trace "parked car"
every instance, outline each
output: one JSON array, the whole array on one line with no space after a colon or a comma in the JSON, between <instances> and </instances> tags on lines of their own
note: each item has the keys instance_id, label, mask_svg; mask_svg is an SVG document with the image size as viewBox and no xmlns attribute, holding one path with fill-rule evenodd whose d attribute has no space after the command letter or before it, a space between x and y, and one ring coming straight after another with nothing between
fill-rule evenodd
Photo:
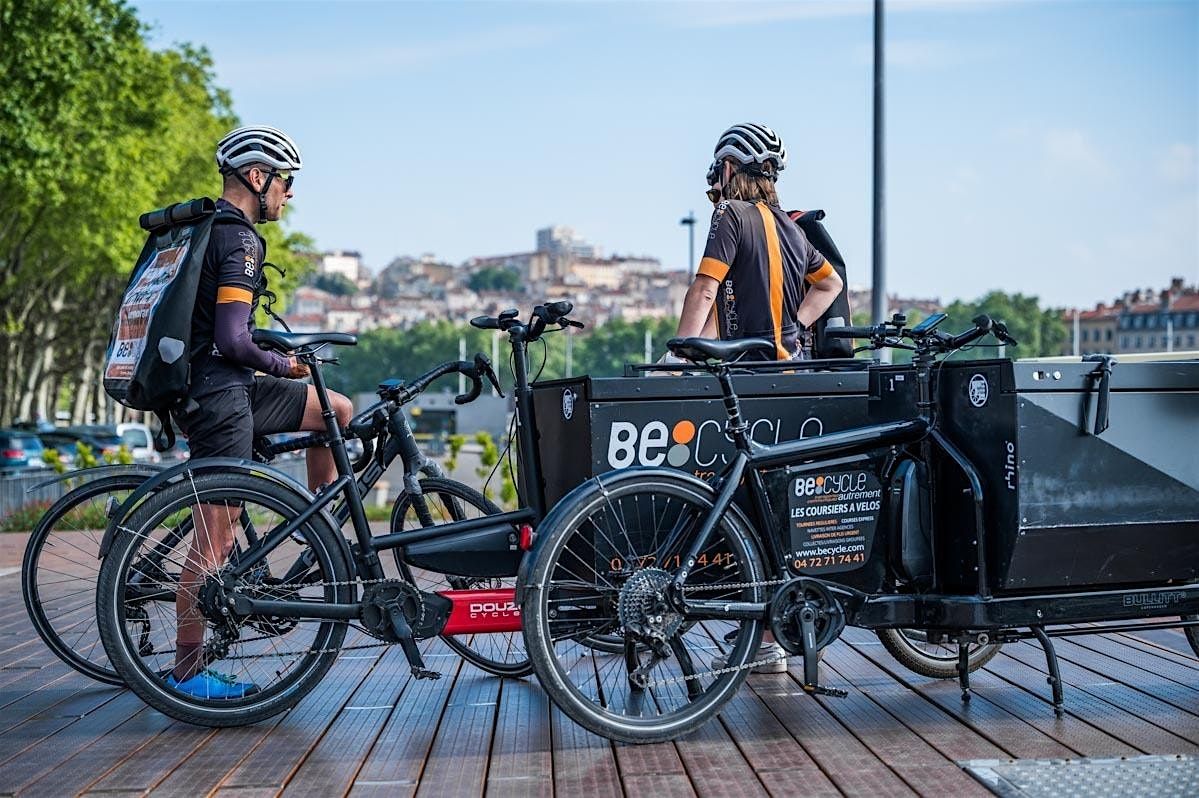
<instances>
[{"instance_id":1,"label":"parked car","mask_svg":"<svg viewBox=\"0 0 1199 798\"><path fill-rule=\"evenodd\" d=\"M97 449L99 453L108 454L115 454L123 442L114 425L81 425L67 428L63 430Z\"/></svg>"},{"instance_id":2,"label":"parked car","mask_svg":"<svg viewBox=\"0 0 1199 798\"><path fill-rule=\"evenodd\" d=\"M153 445L153 435L148 425L138 423L124 423L116 425L116 431L122 442L131 453L135 461L142 462L159 463L162 458Z\"/></svg>"},{"instance_id":3,"label":"parked car","mask_svg":"<svg viewBox=\"0 0 1199 798\"><path fill-rule=\"evenodd\" d=\"M177 433L176 442L174 446L161 454L162 461L176 463L189 459L190 455L190 449L186 438L181 434Z\"/></svg>"},{"instance_id":4,"label":"parked car","mask_svg":"<svg viewBox=\"0 0 1199 798\"><path fill-rule=\"evenodd\" d=\"M44 446L36 434L27 431L10 429L0 429L0 471L13 471L31 469L39 469L48 467L43 458Z\"/></svg>"}]
</instances>

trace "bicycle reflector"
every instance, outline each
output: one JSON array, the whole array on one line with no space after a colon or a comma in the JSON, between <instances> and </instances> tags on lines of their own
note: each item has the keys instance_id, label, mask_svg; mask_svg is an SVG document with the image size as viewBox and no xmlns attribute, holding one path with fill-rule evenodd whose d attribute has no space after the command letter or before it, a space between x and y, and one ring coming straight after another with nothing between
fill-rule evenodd
<instances>
[{"instance_id":1,"label":"bicycle reflector","mask_svg":"<svg viewBox=\"0 0 1199 798\"><path fill-rule=\"evenodd\" d=\"M523 551L527 552L531 550L536 540L536 534L530 524L522 524L519 528L519 548Z\"/></svg>"}]
</instances>

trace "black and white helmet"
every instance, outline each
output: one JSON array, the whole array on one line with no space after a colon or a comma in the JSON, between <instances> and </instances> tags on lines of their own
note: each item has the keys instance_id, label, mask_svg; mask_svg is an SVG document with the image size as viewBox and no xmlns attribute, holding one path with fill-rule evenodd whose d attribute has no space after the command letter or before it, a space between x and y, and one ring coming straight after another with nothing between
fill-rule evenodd
<instances>
[{"instance_id":1,"label":"black and white helmet","mask_svg":"<svg viewBox=\"0 0 1199 798\"><path fill-rule=\"evenodd\" d=\"M724 158L729 157L743 165L754 164L760 165L770 161L774 162L776 172L780 172L785 168L787 160L786 150L780 137L770 127L752 123L743 123L732 126L721 135L714 150L714 159L708 173L708 181L710 185L719 171L719 166Z\"/></svg>"},{"instance_id":2,"label":"black and white helmet","mask_svg":"<svg viewBox=\"0 0 1199 798\"><path fill-rule=\"evenodd\" d=\"M302 168L302 160L298 148L290 137L278 129L263 125L251 125L235 129L222 138L218 144L215 157L220 170L235 170L250 164L262 163L279 170L298 170Z\"/></svg>"}]
</instances>

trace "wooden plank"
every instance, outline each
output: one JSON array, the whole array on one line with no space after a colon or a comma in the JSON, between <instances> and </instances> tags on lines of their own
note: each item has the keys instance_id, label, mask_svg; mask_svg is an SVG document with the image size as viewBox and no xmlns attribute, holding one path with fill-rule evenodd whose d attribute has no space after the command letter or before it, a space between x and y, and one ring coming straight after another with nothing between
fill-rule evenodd
<instances>
[{"instance_id":1,"label":"wooden plank","mask_svg":"<svg viewBox=\"0 0 1199 798\"><path fill-rule=\"evenodd\" d=\"M169 718L144 706L134 717L100 737L92 744L56 765L50 773L22 789L22 795L54 797L69 794L76 794L92 786L114 768L126 764L127 779L115 785L120 789L140 786L149 787L161 779L168 767L192 750L197 742L208 736L210 730L176 723ZM147 749L173 725L179 730L173 736L180 748L172 755L167 751L167 762L162 762L162 748L158 756L145 756ZM133 776L133 784L127 777Z\"/></svg>"},{"instance_id":2,"label":"wooden plank","mask_svg":"<svg viewBox=\"0 0 1199 798\"><path fill-rule=\"evenodd\" d=\"M747 682L771 712L805 749L821 769L840 790L847 794L865 794L914 795L909 786L836 719L826 707L803 692L789 674L750 675Z\"/></svg>"},{"instance_id":3,"label":"wooden plank","mask_svg":"<svg viewBox=\"0 0 1199 798\"><path fill-rule=\"evenodd\" d=\"M407 680L411 678L408 664L399 647L384 650L383 655L342 709L339 715L288 782L284 795L342 795L348 791L366 755L394 708Z\"/></svg>"},{"instance_id":4,"label":"wooden plank","mask_svg":"<svg viewBox=\"0 0 1199 798\"><path fill-rule=\"evenodd\" d=\"M603 798L607 796L623 796L612 743L578 726L556 707L551 707L551 733L554 744L553 764L555 794L570 797Z\"/></svg>"},{"instance_id":5,"label":"wooden plank","mask_svg":"<svg viewBox=\"0 0 1199 798\"><path fill-rule=\"evenodd\" d=\"M1154 663L1143 662L1149 657L1136 657L1134 650L1121 646L1115 647L1117 653L1123 650L1135 654L1130 659L1143 661L1131 662L1106 654L1092 646L1103 646L1103 641L1095 641L1090 648L1079 643L1082 638L1064 638L1053 641L1060 661L1070 662L1097 674L1112 679L1171 705L1184 712L1199 714L1199 687L1172 680L1160 671L1169 669L1170 663L1158 660L1165 668L1155 667ZM1042 651L1037 645L1033 651L1039 655ZM1197 682L1199 682L1199 672L1193 672Z\"/></svg>"},{"instance_id":6,"label":"wooden plank","mask_svg":"<svg viewBox=\"0 0 1199 798\"><path fill-rule=\"evenodd\" d=\"M693 789L700 797L713 796L765 796L767 792L744 755L731 738L722 713L721 718L707 723L695 732L679 740L675 744ZM788 734L776 724L775 729L776 733L794 743Z\"/></svg>"},{"instance_id":7,"label":"wooden plank","mask_svg":"<svg viewBox=\"0 0 1199 798\"><path fill-rule=\"evenodd\" d=\"M942 752L918 736L830 667L822 667L821 677L829 687L839 688L849 692L844 698L822 696L816 699L856 738L918 794L946 793L957 796L989 796L990 792L962 770ZM802 662L797 667L793 664L789 671L797 688L803 683Z\"/></svg>"},{"instance_id":8,"label":"wooden plank","mask_svg":"<svg viewBox=\"0 0 1199 798\"><path fill-rule=\"evenodd\" d=\"M1068 663L1063 663L1063 680L1067 683L1065 710L1068 717L1058 722L1070 725L1072 718L1114 735L1123 743L1147 754L1188 753L1196 751L1196 745L1152 724L1135 714L1128 712L1082 688L1075 673L1070 672ZM1008 654L1006 645L1004 652L986 666L986 670L999 676L1011 685L1036 697L1042 703L1048 705L1050 700L1049 687L1042 672L1018 659L1021 647L1015 647L1014 654ZM1110 755L1106 750L1081 752L1088 756Z\"/></svg>"},{"instance_id":9,"label":"wooden plank","mask_svg":"<svg viewBox=\"0 0 1199 798\"><path fill-rule=\"evenodd\" d=\"M506 679L501 683L495 737L493 741L486 780L486 795L490 798L501 796L553 796L553 766L551 748L549 700L532 676L525 679Z\"/></svg>"},{"instance_id":10,"label":"wooden plank","mask_svg":"<svg viewBox=\"0 0 1199 798\"><path fill-rule=\"evenodd\" d=\"M448 654L448 650L438 641L440 647L433 650L437 659L422 651L427 664L443 672L440 680L417 680L409 678L392 714L358 772L351 796L370 795L393 796L414 794L421 777L429 750L433 744L450 694L462 668L461 660Z\"/></svg>"},{"instance_id":11,"label":"wooden plank","mask_svg":"<svg viewBox=\"0 0 1199 798\"><path fill-rule=\"evenodd\" d=\"M101 778L92 781L86 789L90 791L116 792L154 789L181 764L219 732L215 729L176 722L172 723L161 733L145 742L135 753L111 769Z\"/></svg>"},{"instance_id":12,"label":"wooden plank","mask_svg":"<svg viewBox=\"0 0 1199 798\"><path fill-rule=\"evenodd\" d=\"M929 679L910 672L891 657L876 639L852 643L853 650L904 688L910 690L1000 749L1008 756L1019 758L1064 758L1079 754L1077 749L1069 747L1036 726L1029 718L1029 713L1038 713L1044 722L1044 709L1033 697L1023 693L1003 699L998 695L1007 685L997 678L984 672L979 675L980 687L999 686L1000 690L983 689L968 703L961 702L955 681ZM1136 753L1131 747L1126 747L1127 753ZM1107 738L1114 745L1120 744L1112 738Z\"/></svg>"},{"instance_id":13,"label":"wooden plank","mask_svg":"<svg viewBox=\"0 0 1199 798\"><path fill-rule=\"evenodd\" d=\"M994 759L1007 758L1010 754L959 721L916 692L896 680L849 646L833 644L827 650L822 664L850 683L849 689L859 692L874 702L949 760Z\"/></svg>"},{"instance_id":14,"label":"wooden plank","mask_svg":"<svg viewBox=\"0 0 1199 798\"><path fill-rule=\"evenodd\" d=\"M312 746L316 744L368 673L382 650L374 649L362 652L351 652L349 656L367 655L367 659L348 659L335 663L315 690L287 713L284 719L267 737L236 766L221 783L219 787L267 787L281 789L302 762ZM355 645L360 636L350 635L346 645Z\"/></svg>"},{"instance_id":15,"label":"wooden plank","mask_svg":"<svg viewBox=\"0 0 1199 798\"><path fill-rule=\"evenodd\" d=\"M1065 686L1066 709L1070 710L1074 698L1081 695L1088 700L1092 696L1151 726L1147 728L1132 727L1126 738L1135 745L1140 738L1155 749L1150 753L1179 753L1184 751L1171 749L1172 744L1190 752L1199 748L1199 716L1182 711L1144 691L1138 690L1122 682L1114 674L1080 666L1070 660L1059 657L1059 666ZM1020 645L1011 647L1011 657L1041 674L1047 674L1048 669L1040 646ZM1115 713L1113 719L1123 716ZM1179 738L1176 743L1170 736Z\"/></svg>"},{"instance_id":16,"label":"wooden plank","mask_svg":"<svg viewBox=\"0 0 1199 798\"><path fill-rule=\"evenodd\" d=\"M15 792L48 773L64 760L87 747L125 722L144 709L145 705L134 694L126 692L118 695L100 709L80 719L24 751L4 764L2 771L5 791Z\"/></svg>"},{"instance_id":17,"label":"wooden plank","mask_svg":"<svg viewBox=\"0 0 1199 798\"><path fill-rule=\"evenodd\" d=\"M943 709L1015 756L1041 758L1048 756L1039 753L1047 746L1043 739L1030 731L1035 729L1080 756L1133 756L1140 751L1090 724L1070 723L1055 717L1041 695L1013 688L1011 683L984 669L970 674L970 683L975 692L969 702L962 702L955 679L932 679L922 682L911 682L914 687ZM856 648L884 670L907 673L880 645L869 646L855 643ZM994 661L1002 660L1007 656L1001 653ZM904 678L921 679L913 674Z\"/></svg>"},{"instance_id":18,"label":"wooden plank","mask_svg":"<svg viewBox=\"0 0 1199 798\"><path fill-rule=\"evenodd\" d=\"M500 679L473 668L464 668L460 671L441 720L441 730L436 736L416 792L416 796L477 796L482 794L496 718Z\"/></svg>"}]
</instances>

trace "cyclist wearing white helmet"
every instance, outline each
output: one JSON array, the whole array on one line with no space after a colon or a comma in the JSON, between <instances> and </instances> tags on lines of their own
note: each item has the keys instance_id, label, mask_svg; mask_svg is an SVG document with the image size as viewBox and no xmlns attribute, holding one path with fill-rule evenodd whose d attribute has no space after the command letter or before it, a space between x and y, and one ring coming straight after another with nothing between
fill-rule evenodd
<instances>
[{"instance_id":1,"label":"cyclist wearing white helmet","mask_svg":"<svg viewBox=\"0 0 1199 798\"><path fill-rule=\"evenodd\" d=\"M748 123L733 125L719 137L707 175L708 195L715 206L707 242L696 276L685 297L677 335L726 338L766 337L775 341L775 359L784 360L802 356L805 332L830 306L844 286L841 278L780 207L774 183L787 163L787 152L780 137L770 127Z\"/></svg>"},{"instance_id":2,"label":"cyclist wearing white helmet","mask_svg":"<svg viewBox=\"0 0 1199 798\"><path fill-rule=\"evenodd\" d=\"M253 225L280 220L302 162L297 146L285 133L269 126L246 126L228 133L217 145L216 162L224 180L222 196L216 202L222 223L213 225L202 266L192 324L192 357L188 408L175 418L188 437L192 457L253 458L252 439L263 434L325 429L315 389L298 379L307 375L307 368L293 359L259 349L252 341L253 312L266 285L263 269L267 247ZM235 536L226 507L205 505L201 509L175 600L178 622L175 667L166 680L169 687L204 698L239 698L257 689L254 685L203 669L201 654L206 623L197 607L196 593L204 577L227 560ZM308 483L314 488L332 481L337 474L329 449L308 449ZM333 407L342 426L349 422L353 408L346 397L330 392Z\"/></svg>"}]
</instances>

